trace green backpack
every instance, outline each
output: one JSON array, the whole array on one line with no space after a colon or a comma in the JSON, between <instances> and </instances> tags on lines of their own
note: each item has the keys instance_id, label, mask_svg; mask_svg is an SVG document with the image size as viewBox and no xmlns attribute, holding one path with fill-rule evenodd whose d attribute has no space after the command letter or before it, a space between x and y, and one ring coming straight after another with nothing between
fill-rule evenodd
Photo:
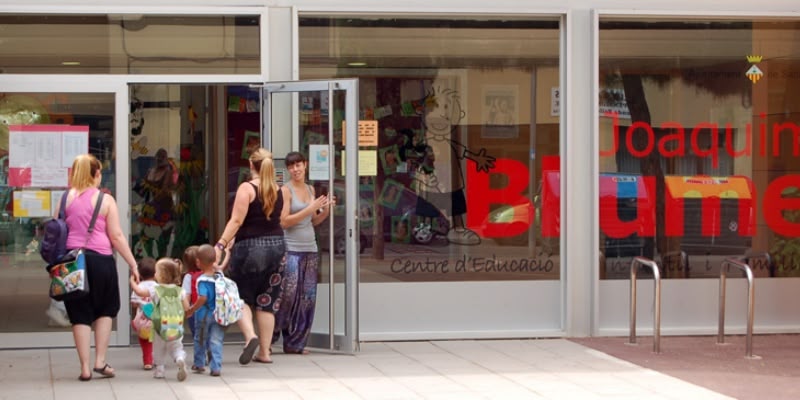
<instances>
[{"instance_id":1,"label":"green backpack","mask_svg":"<svg viewBox=\"0 0 800 400\"><path fill-rule=\"evenodd\" d=\"M184 332L184 311L181 299L181 294L182 290L180 286L172 285L164 286L158 284L155 288L158 300L154 305L151 317L153 323L152 325L163 340L168 341L180 340L183 336Z\"/></svg>"}]
</instances>

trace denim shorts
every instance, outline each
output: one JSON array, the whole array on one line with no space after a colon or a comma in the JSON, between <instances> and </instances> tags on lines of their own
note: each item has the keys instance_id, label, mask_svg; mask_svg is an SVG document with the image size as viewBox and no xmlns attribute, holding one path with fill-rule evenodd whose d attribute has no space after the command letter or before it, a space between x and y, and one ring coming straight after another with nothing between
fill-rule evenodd
<instances>
[{"instance_id":1,"label":"denim shorts","mask_svg":"<svg viewBox=\"0 0 800 400\"><path fill-rule=\"evenodd\" d=\"M258 310L270 312L279 311L282 292L282 275L285 265L285 258L286 248L283 236L263 236L241 240L237 240L233 247L230 265L230 278L235 281L238 287L240 298L248 305L253 306Z\"/></svg>"}]
</instances>

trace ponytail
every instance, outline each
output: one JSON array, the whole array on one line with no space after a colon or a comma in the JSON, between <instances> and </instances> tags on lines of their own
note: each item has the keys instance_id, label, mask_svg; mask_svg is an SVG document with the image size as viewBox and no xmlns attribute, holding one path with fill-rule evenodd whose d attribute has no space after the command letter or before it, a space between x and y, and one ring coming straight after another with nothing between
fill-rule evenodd
<instances>
[{"instance_id":1,"label":"ponytail","mask_svg":"<svg viewBox=\"0 0 800 400\"><path fill-rule=\"evenodd\" d=\"M265 215L268 221L274 209L278 194L278 186L274 179L275 171L272 155L272 153L263 148L259 148L251 154L250 161L257 172L260 179L260 187L258 191L258 197L262 202Z\"/></svg>"}]
</instances>

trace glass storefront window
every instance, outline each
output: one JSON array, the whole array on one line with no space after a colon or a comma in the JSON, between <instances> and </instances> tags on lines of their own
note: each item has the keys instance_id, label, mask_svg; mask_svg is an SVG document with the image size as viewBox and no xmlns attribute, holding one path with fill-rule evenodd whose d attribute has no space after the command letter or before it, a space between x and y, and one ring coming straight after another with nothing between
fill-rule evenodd
<instances>
[{"instance_id":1,"label":"glass storefront window","mask_svg":"<svg viewBox=\"0 0 800 400\"><path fill-rule=\"evenodd\" d=\"M55 204L68 186L68 172L75 155L88 152L93 154L104 164L101 188L115 194L114 143L114 93L4 93L0 92L0 273L5 283L0 300L0 320L14 322L2 324L0 332L71 331L63 303L53 302L46 295L49 282L42 259L38 250L42 223L53 215Z\"/></svg>"},{"instance_id":2,"label":"glass storefront window","mask_svg":"<svg viewBox=\"0 0 800 400\"><path fill-rule=\"evenodd\" d=\"M28 14L2 14L0 18L0 30L2 37L0 44L0 73L21 74L260 74L260 50L259 17L252 15L186 15L106 14L84 15L74 14L52 15Z\"/></svg>"},{"instance_id":3,"label":"glass storefront window","mask_svg":"<svg viewBox=\"0 0 800 400\"><path fill-rule=\"evenodd\" d=\"M359 148L375 152L377 173L361 177L360 202L361 253L361 280L366 282L560 279L558 209L540 198L546 174L559 174L559 23L557 19L463 19L438 16L413 18L323 17L301 16L299 23L300 79L359 78L360 119L378 122L378 145ZM320 143L327 137L319 122L327 117L310 113L301 116L299 150L307 153L309 144ZM341 144L341 115L332 115L337 145ZM328 99L308 98L310 111L313 105L326 103Z\"/></svg>"},{"instance_id":4,"label":"glass storefront window","mask_svg":"<svg viewBox=\"0 0 800 400\"><path fill-rule=\"evenodd\" d=\"M733 255L745 257L758 277L800 276L800 174L800 90L800 51L795 44L800 36L797 22L774 20L632 20L607 18L600 21L599 98L600 124L600 241L601 249L600 276L608 279L627 278L631 257L641 255L658 261L666 278L718 278L722 260Z\"/></svg>"}]
</instances>

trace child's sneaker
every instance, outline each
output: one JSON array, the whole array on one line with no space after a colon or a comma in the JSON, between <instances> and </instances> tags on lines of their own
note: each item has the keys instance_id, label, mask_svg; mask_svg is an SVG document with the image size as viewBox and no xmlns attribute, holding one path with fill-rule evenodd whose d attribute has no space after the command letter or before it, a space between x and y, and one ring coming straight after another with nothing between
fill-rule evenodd
<instances>
[{"instance_id":1,"label":"child's sneaker","mask_svg":"<svg viewBox=\"0 0 800 400\"><path fill-rule=\"evenodd\" d=\"M185 361L183 359L179 359L177 362L178 367L177 378L178 381L184 381L187 377L187 373Z\"/></svg>"},{"instance_id":2,"label":"child's sneaker","mask_svg":"<svg viewBox=\"0 0 800 400\"><path fill-rule=\"evenodd\" d=\"M164 379L165 377L165 367L162 365L157 365L154 372L154 378L159 379Z\"/></svg>"}]
</instances>

